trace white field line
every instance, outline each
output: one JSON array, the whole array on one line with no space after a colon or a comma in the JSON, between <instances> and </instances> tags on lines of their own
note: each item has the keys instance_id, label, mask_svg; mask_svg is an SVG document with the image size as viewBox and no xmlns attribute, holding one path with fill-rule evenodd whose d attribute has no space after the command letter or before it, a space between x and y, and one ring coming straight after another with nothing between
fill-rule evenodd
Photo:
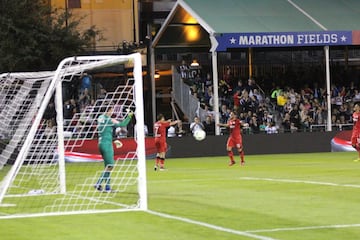
<instances>
[{"instance_id":1,"label":"white field line","mask_svg":"<svg viewBox=\"0 0 360 240\"><path fill-rule=\"evenodd\" d=\"M360 227L360 224L344 224L342 225L334 225L316 226L301 227L287 228L282 228L268 229L264 229L244 231L244 232L253 233L271 232L288 231L299 231L308 230L325 229L344 228Z\"/></svg>"},{"instance_id":2,"label":"white field line","mask_svg":"<svg viewBox=\"0 0 360 240\"><path fill-rule=\"evenodd\" d=\"M246 234L255 233L276 232L285 231L300 231L307 230L326 229L345 228L360 227L360 224L350 224L336 225L316 226L285 228L266 229L252 230L241 231L225 228L210 224L192 220L190 219L170 215L152 211L149 210L148 212L152 214L166 218L178 220L206 227L213 229L231 233L239 235L251 237L255 239L265 239L270 240L274 238L272 238L255 235L248 235ZM268 178L246 177L240 177L233 179L226 178L196 179L178 179L173 181L180 182L178 181L187 182L194 182L214 180L217 181L226 180L230 180L232 181L237 179L239 180L262 181L280 182L289 183L298 183L329 186L341 187L360 188L360 185L350 184L340 184L328 182L310 181L300 180L284 179ZM161 182L166 183L171 182L171 180L160 181L150 181L153 182Z\"/></svg>"},{"instance_id":3,"label":"white field line","mask_svg":"<svg viewBox=\"0 0 360 240\"><path fill-rule=\"evenodd\" d=\"M291 183L299 183L317 185L322 185L340 187L345 187L356 188L360 188L360 185L354 184L342 184L327 182L312 181L302 180L284 179L270 178L266 178L248 177L241 177L240 180L245 180L264 181L278 182Z\"/></svg>"},{"instance_id":4,"label":"white field line","mask_svg":"<svg viewBox=\"0 0 360 240\"><path fill-rule=\"evenodd\" d=\"M176 216L171 215L154 211L150 210L147 210L148 213L161 217L175 220L197 225L208 228L237 235L245 236L253 239L266 240L275 240L277 239L262 236L248 232L235 230L214 225L207 223L189 219L187 218Z\"/></svg>"},{"instance_id":5,"label":"white field line","mask_svg":"<svg viewBox=\"0 0 360 240\"><path fill-rule=\"evenodd\" d=\"M360 185L356 184L343 184L328 182L315 181L303 180L285 179L275 178L271 178L249 177L238 177L236 178L201 178L187 179L165 180L151 180L148 182L164 183L166 184L170 182L191 182L214 181L230 181L239 180L260 181L279 182L288 183L300 183L305 184L320 185L338 187L360 188Z\"/></svg>"}]
</instances>

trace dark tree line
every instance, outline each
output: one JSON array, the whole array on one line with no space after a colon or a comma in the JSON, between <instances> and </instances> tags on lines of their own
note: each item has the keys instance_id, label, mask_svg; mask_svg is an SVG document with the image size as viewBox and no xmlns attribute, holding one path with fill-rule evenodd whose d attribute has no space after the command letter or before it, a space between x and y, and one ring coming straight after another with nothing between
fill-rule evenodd
<instances>
[{"instance_id":1,"label":"dark tree line","mask_svg":"<svg viewBox=\"0 0 360 240\"><path fill-rule=\"evenodd\" d=\"M50 6L49 1L43 0L0 0L0 73L6 72L25 71L54 70L60 61L65 57L77 55L81 55L87 49L93 46L95 38L101 36L101 32L94 26L83 32L78 32L78 27L82 20L81 18L76 18L68 11L61 9L54 9Z\"/></svg>"}]
</instances>

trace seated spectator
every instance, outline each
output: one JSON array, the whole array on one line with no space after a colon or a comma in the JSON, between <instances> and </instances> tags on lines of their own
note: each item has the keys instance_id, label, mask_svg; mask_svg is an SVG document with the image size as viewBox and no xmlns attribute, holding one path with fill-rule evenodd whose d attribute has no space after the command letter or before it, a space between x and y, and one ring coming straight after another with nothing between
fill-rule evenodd
<instances>
[{"instance_id":1,"label":"seated spectator","mask_svg":"<svg viewBox=\"0 0 360 240\"><path fill-rule=\"evenodd\" d=\"M170 126L167 131L167 137L176 137L177 135L176 134L176 130L175 126Z\"/></svg>"},{"instance_id":2,"label":"seated spectator","mask_svg":"<svg viewBox=\"0 0 360 240\"><path fill-rule=\"evenodd\" d=\"M257 88L254 88L253 91L253 96L256 97L257 101L260 103L262 103L264 99L263 100L263 96L262 96Z\"/></svg>"},{"instance_id":3,"label":"seated spectator","mask_svg":"<svg viewBox=\"0 0 360 240\"><path fill-rule=\"evenodd\" d=\"M255 134L260 133L260 126L259 122L257 118L257 115L254 113L249 122L249 124L250 132Z\"/></svg>"},{"instance_id":4,"label":"seated spectator","mask_svg":"<svg viewBox=\"0 0 360 240\"><path fill-rule=\"evenodd\" d=\"M98 93L97 99L105 99L107 91L102 87L100 89L99 95Z\"/></svg>"},{"instance_id":5,"label":"seated spectator","mask_svg":"<svg viewBox=\"0 0 360 240\"><path fill-rule=\"evenodd\" d=\"M91 97L88 89L86 87L83 92L80 96L79 99L80 109L81 113L86 107L87 106L91 104L92 97L91 99Z\"/></svg>"},{"instance_id":6,"label":"seated spectator","mask_svg":"<svg viewBox=\"0 0 360 240\"><path fill-rule=\"evenodd\" d=\"M117 138L125 138L127 137L127 133L128 133L127 127L119 127L115 129L116 137Z\"/></svg>"},{"instance_id":7,"label":"seated spectator","mask_svg":"<svg viewBox=\"0 0 360 240\"><path fill-rule=\"evenodd\" d=\"M227 123L227 122L229 118L231 109L228 108L227 105L223 104L221 107L220 114L220 123Z\"/></svg>"},{"instance_id":8,"label":"seated spectator","mask_svg":"<svg viewBox=\"0 0 360 240\"><path fill-rule=\"evenodd\" d=\"M203 123L204 129L207 135L215 135L215 123L209 114L206 118L205 122L204 120Z\"/></svg>"},{"instance_id":9,"label":"seated spectator","mask_svg":"<svg viewBox=\"0 0 360 240\"><path fill-rule=\"evenodd\" d=\"M299 128L300 126L300 115L299 108L297 104L294 104L291 111L289 112L290 116L290 120L293 124L294 122L295 127Z\"/></svg>"},{"instance_id":10,"label":"seated spectator","mask_svg":"<svg viewBox=\"0 0 360 240\"><path fill-rule=\"evenodd\" d=\"M50 101L46 108L45 113L44 111L43 119L47 120L51 119L55 119L56 118L56 114L55 105L53 101Z\"/></svg>"},{"instance_id":11,"label":"seated spectator","mask_svg":"<svg viewBox=\"0 0 360 240\"><path fill-rule=\"evenodd\" d=\"M331 101L333 107L338 109L342 104L343 106L343 97L341 95L341 91L340 93L339 91L337 96L332 98Z\"/></svg>"},{"instance_id":12,"label":"seated spectator","mask_svg":"<svg viewBox=\"0 0 360 240\"><path fill-rule=\"evenodd\" d=\"M358 89L356 89L354 90L354 94L353 101L355 102L359 102L360 100L360 93Z\"/></svg>"},{"instance_id":13,"label":"seated spectator","mask_svg":"<svg viewBox=\"0 0 360 240\"><path fill-rule=\"evenodd\" d=\"M306 131L310 129L310 125L313 123L313 119L309 116L308 111L304 106L301 106L300 114L300 118L301 128Z\"/></svg>"},{"instance_id":14,"label":"seated spectator","mask_svg":"<svg viewBox=\"0 0 360 240\"><path fill-rule=\"evenodd\" d=\"M250 96L252 96L254 92L254 89L256 89L256 84L255 79L251 78L248 79L248 85L247 83L246 89Z\"/></svg>"},{"instance_id":15,"label":"seated spectator","mask_svg":"<svg viewBox=\"0 0 360 240\"><path fill-rule=\"evenodd\" d=\"M291 131L291 124L290 115L289 113L285 113L284 118L282 120L282 126L285 133L286 133Z\"/></svg>"},{"instance_id":16,"label":"seated spectator","mask_svg":"<svg viewBox=\"0 0 360 240\"><path fill-rule=\"evenodd\" d=\"M193 135L194 133L194 132L200 129L200 130L204 130L205 128L201 121L200 122L200 118L196 116L195 118L194 116L194 120L190 125L190 130L192 133Z\"/></svg>"},{"instance_id":17,"label":"seated spectator","mask_svg":"<svg viewBox=\"0 0 360 240\"><path fill-rule=\"evenodd\" d=\"M176 132L178 137L183 137L181 136L186 135L186 132L183 127L182 121L179 121L176 127Z\"/></svg>"},{"instance_id":18,"label":"seated spectator","mask_svg":"<svg viewBox=\"0 0 360 240\"><path fill-rule=\"evenodd\" d=\"M254 95L250 96L248 92L245 89L242 93L240 100L240 104L239 109L240 112L246 112L251 111L255 112L258 107L259 107L259 103L255 96Z\"/></svg>"},{"instance_id":19,"label":"seated spectator","mask_svg":"<svg viewBox=\"0 0 360 240\"><path fill-rule=\"evenodd\" d=\"M322 107L319 106L315 108L315 111L314 109L312 116L313 114L313 123L316 124L320 125L325 124L326 114L324 110L323 111Z\"/></svg>"},{"instance_id":20,"label":"seated spectator","mask_svg":"<svg viewBox=\"0 0 360 240\"><path fill-rule=\"evenodd\" d=\"M70 102L70 100L66 100L63 107L64 108L63 110L64 126L67 126L70 122L72 118L74 113L74 109Z\"/></svg>"},{"instance_id":21,"label":"seated spectator","mask_svg":"<svg viewBox=\"0 0 360 240\"><path fill-rule=\"evenodd\" d=\"M294 133L298 131L298 129L293 122L291 122L290 131L292 133Z\"/></svg>"},{"instance_id":22,"label":"seated spectator","mask_svg":"<svg viewBox=\"0 0 360 240\"><path fill-rule=\"evenodd\" d=\"M148 128L146 124L144 124L144 135L147 136L148 136L149 133ZM135 123L134 128L134 135L136 136L137 131L137 127Z\"/></svg>"},{"instance_id":23,"label":"seated spectator","mask_svg":"<svg viewBox=\"0 0 360 240\"><path fill-rule=\"evenodd\" d=\"M205 89L211 87L212 87L213 83L211 74L209 73L206 74L205 85Z\"/></svg>"},{"instance_id":24,"label":"seated spectator","mask_svg":"<svg viewBox=\"0 0 360 240\"><path fill-rule=\"evenodd\" d=\"M267 125L267 122L263 121L259 126L260 133L261 132L266 132L265 129Z\"/></svg>"},{"instance_id":25,"label":"seated spectator","mask_svg":"<svg viewBox=\"0 0 360 240\"><path fill-rule=\"evenodd\" d=\"M210 115L212 119L215 119L215 112L211 110L211 108L207 105L205 105L203 111L200 112L200 117L199 115L200 121L205 121L207 116Z\"/></svg>"},{"instance_id":26,"label":"seated spectator","mask_svg":"<svg viewBox=\"0 0 360 240\"><path fill-rule=\"evenodd\" d=\"M56 124L54 119L49 119L45 121L47 122L46 123L44 131L44 137L49 138L51 138L55 136L56 134Z\"/></svg>"},{"instance_id":27,"label":"seated spectator","mask_svg":"<svg viewBox=\"0 0 360 240\"><path fill-rule=\"evenodd\" d=\"M266 127L264 128L266 129L264 129L267 134L273 134L278 133L278 129L277 128L274 124L273 122L268 122Z\"/></svg>"}]
</instances>

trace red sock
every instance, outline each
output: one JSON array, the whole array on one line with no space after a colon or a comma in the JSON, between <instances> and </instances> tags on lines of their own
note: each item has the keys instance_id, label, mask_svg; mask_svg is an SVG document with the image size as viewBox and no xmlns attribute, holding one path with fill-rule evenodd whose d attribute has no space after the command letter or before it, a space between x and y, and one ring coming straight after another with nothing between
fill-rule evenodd
<instances>
[{"instance_id":1,"label":"red sock","mask_svg":"<svg viewBox=\"0 0 360 240\"><path fill-rule=\"evenodd\" d=\"M158 157L156 157L155 164L156 165L158 166L160 162L160 158Z\"/></svg>"},{"instance_id":2,"label":"red sock","mask_svg":"<svg viewBox=\"0 0 360 240\"><path fill-rule=\"evenodd\" d=\"M240 154L241 162L244 162L244 151L241 151Z\"/></svg>"},{"instance_id":3,"label":"red sock","mask_svg":"<svg viewBox=\"0 0 360 240\"><path fill-rule=\"evenodd\" d=\"M231 162L234 162L233 152L232 151L228 151L228 155L230 159Z\"/></svg>"},{"instance_id":4,"label":"red sock","mask_svg":"<svg viewBox=\"0 0 360 240\"><path fill-rule=\"evenodd\" d=\"M164 166L165 159L164 158L160 158L160 167L163 168Z\"/></svg>"}]
</instances>

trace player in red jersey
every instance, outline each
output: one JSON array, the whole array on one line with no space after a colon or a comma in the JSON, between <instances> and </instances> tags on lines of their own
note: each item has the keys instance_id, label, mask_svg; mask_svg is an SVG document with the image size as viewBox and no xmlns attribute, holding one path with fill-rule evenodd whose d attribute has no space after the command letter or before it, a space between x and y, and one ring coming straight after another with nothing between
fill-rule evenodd
<instances>
[{"instance_id":1,"label":"player in red jersey","mask_svg":"<svg viewBox=\"0 0 360 240\"><path fill-rule=\"evenodd\" d=\"M351 143L358 153L358 158L359 159L353 160L357 162L360 161L360 144L359 140L360 136L360 104L358 103L357 102L354 106L354 111L352 116L353 122L353 127L351 139Z\"/></svg>"},{"instance_id":2,"label":"player in red jersey","mask_svg":"<svg viewBox=\"0 0 360 240\"><path fill-rule=\"evenodd\" d=\"M227 141L226 148L228 155L230 159L229 166L231 166L235 164L234 155L232 150L235 146L240 156L241 161L240 164L243 165L245 164L244 155L243 145L242 141L241 128L243 124L241 122L234 111L230 111L230 117L227 123L225 124L219 123L218 126L226 127L230 129L230 134Z\"/></svg>"},{"instance_id":3,"label":"player in red jersey","mask_svg":"<svg viewBox=\"0 0 360 240\"><path fill-rule=\"evenodd\" d=\"M157 153L156 157L154 170L157 171L159 167L161 169L159 170L164 170L165 155L167 150L166 135L166 129L171 126L179 123L179 121L178 120L174 121L170 120L165 120L165 118L163 114L159 114L157 117L157 121L154 125L154 129L155 145L157 149Z\"/></svg>"}]
</instances>

